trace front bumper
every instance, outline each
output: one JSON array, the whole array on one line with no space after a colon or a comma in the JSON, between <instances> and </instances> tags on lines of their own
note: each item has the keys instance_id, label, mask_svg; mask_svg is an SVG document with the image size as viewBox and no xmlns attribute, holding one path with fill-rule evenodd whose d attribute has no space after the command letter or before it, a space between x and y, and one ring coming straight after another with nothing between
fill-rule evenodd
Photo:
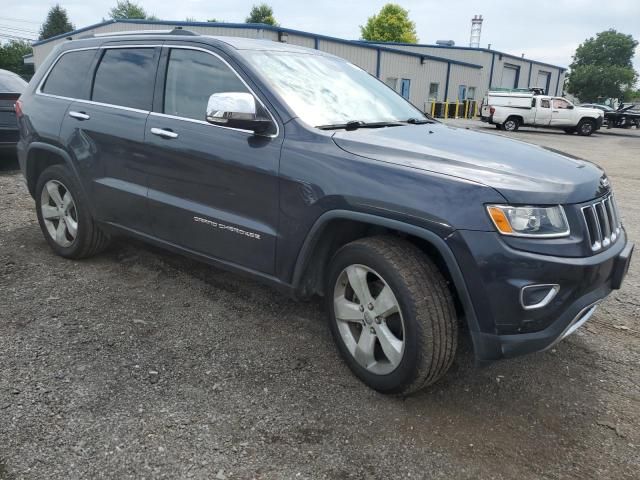
<instances>
[{"instance_id":1,"label":"front bumper","mask_svg":"<svg viewBox=\"0 0 640 480\"><path fill-rule=\"evenodd\" d=\"M499 234L492 232L458 231L447 240L457 259L465 281L474 312L475 322L470 328L477 360L482 363L521 355L547 349L579 327L593 313L594 307L614 289L619 288L628 268L634 244L627 242L625 233L607 250L589 257L571 258L537 254L514 249L503 242ZM536 284L559 284L561 289L549 304L539 309L525 310L519 301L522 287Z\"/></svg>"}]
</instances>

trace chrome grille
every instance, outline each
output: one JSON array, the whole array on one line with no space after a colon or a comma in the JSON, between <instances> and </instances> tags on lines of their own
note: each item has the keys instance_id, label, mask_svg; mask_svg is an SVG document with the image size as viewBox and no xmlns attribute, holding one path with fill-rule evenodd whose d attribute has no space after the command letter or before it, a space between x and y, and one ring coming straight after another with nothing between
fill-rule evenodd
<instances>
[{"instance_id":1,"label":"chrome grille","mask_svg":"<svg viewBox=\"0 0 640 480\"><path fill-rule=\"evenodd\" d=\"M613 193L589 205L582 207L582 213L586 225L587 235L592 251L598 251L606 248L613 244L620 235L621 225Z\"/></svg>"}]
</instances>

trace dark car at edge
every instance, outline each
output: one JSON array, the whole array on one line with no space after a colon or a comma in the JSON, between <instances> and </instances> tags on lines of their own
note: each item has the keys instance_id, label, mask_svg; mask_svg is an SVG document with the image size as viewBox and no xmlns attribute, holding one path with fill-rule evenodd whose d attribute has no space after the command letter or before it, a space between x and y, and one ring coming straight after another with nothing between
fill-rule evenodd
<instances>
[{"instance_id":1,"label":"dark car at edge","mask_svg":"<svg viewBox=\"0 0 640 480\"><path fill-rule=\"evenodd\" d=\"M27 82L18 75L12 72L5 70L0 70L0 152L9 150L14 151L19 136L18 127L16 118L15 103L27 86Z\"/></svg>"},{"instance_id":2,"label":"dark car at edge","mask_svg":"<svg viewBox=\"0 0 640 480\"><path fill-rule=\"evenodd\" d=\"M202 36L185 31L69 40L56 49L38 70L19 102L19 159L46 240L57 255L78 260L101 252L114 235L127 235L263 281L300 300L317 295L325 297L329 326L342 356L356 376L380 392L405 395L441 379L453 361L461 331L470 335L478 364L548 349L584 323L608 294L621 286L634 247L625 234L608 177L597 165L547 149L488 134L450 127L431 119L373 76L344 60L319 51L270 41Z\"/></svg>"}]
</instances>

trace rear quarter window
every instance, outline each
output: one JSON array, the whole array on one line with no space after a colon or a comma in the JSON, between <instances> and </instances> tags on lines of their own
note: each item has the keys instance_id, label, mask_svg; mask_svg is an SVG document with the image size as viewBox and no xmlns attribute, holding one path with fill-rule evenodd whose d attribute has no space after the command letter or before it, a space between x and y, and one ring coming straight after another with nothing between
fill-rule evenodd
<instances>
[{"instance_id":1,"label":"rear quarter window","mask_svg":"<svg viewBox=\"0 0 640 480\"><path fill-rule=\"evenodd\" d=\"M86 88L92 62L96 53L96 49L86 50L74 51L63 54L57 61L46 79L41 91L48 94L72 98L88 99L87 88Z\"/></svg>"},{"instance_id":2,"label":"rear quarter window","mask_svg":"<svg viewBox=\"0 0 640 480\"><path fill-rule=\"evenodd\" d=\"M144 110L151 110L157 62L156 50L152 48L112 48L105 50L101 60L97 68L93 86L92 100L98 102Z\"/></svg>"}]
</instances>

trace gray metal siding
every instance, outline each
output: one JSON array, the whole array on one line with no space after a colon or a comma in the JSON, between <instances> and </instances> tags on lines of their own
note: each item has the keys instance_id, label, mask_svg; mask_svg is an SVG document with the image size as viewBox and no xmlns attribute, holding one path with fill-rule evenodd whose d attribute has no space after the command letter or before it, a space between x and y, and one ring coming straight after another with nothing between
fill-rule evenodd
<instances>
[{"instance_id":1,"label":"gray metal siding","mask_svg":"<svg viewBox=\"0 0 640 480\"><path fill-rule=\"evenodd\" d=\"M370 48L364 48L354 44L350 45L321 39L318 43L319 45L319 50L330 53L345 59L365 70L373 75L376 75L377 63L377 50Z\"/></svg>"},{"instance_id":2,"label":"gray metal siding","mask_svg":"<svg viewBox=\"0 0 640 480\"><path fill-rule=\"evenodd\" d=\"M420 58L407 56L389 52L381 51L381 60L380 79L385 82L390 78L405 79L410 79L410 92L409 100L417 107L422 110L427 108L429 89L429 83L439 83L439 98L443 96L446 79L447 63L426 60L423 65Z\"/></svg>"}]
</instances>

